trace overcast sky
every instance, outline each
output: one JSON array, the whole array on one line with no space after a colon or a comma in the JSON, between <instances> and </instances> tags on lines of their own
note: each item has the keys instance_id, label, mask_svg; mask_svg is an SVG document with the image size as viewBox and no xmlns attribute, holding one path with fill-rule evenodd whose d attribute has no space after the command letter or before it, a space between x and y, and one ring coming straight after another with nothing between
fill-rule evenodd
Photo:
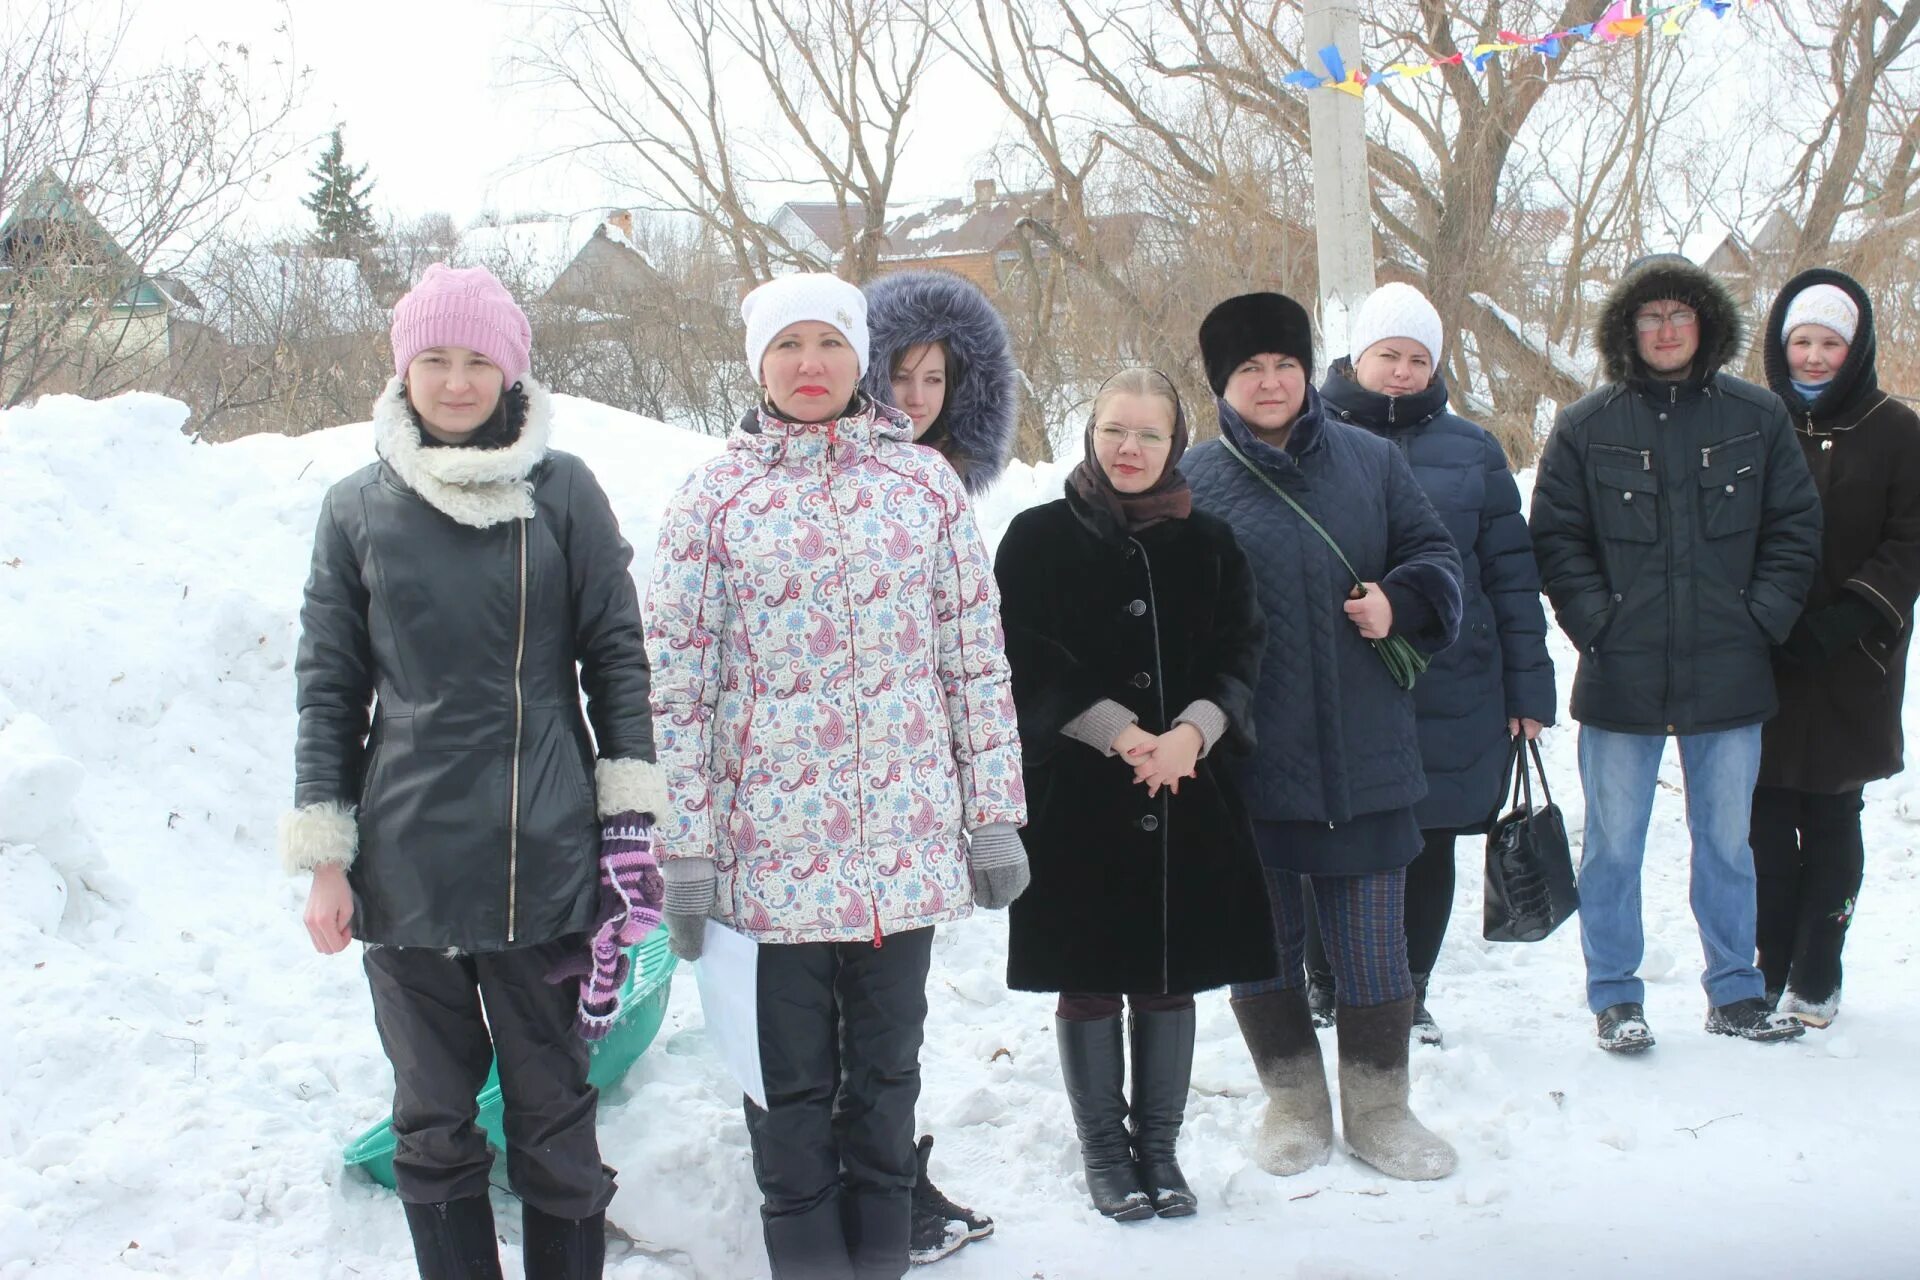
<instances>
[{"instance_id":1,"label":"overcast sky","mask_svg":"<svg viewBox=\"0 0 1920 1280\"><path fill-rule=\"evenodd\" d=\"M555 100L512 84L508 63L516 38L528 31L533 6L490 0L290 0L294 59L312 71L299 118L299 136L314 140L265 187L252 219L266 225L303 223L308 216L297 203L313 186L307 174L334 122L344 125L348 160L369 166L378 211L409 216L444 210L464 224L483 210L572 212L627 203L634 194L577 164L525 170L526 163L561 142L581 136L582 125L553 111ZM894 188L901 199L970 192L974 176L991 176L989 155L1000 120L994 103L956 68L941 68L931 81L940 91L915 105L912 143ZM133 49L185 50L188 42L246 41L258 56L286 46L271 33L281 10L268 0L146 0L135 8ZM751 83L741 83L736 112L756 105ZM113 0L96 0L98 11L112 12ZM647 13L650 0L638 0L637 12Z\"/></svg>"}]
</instances>

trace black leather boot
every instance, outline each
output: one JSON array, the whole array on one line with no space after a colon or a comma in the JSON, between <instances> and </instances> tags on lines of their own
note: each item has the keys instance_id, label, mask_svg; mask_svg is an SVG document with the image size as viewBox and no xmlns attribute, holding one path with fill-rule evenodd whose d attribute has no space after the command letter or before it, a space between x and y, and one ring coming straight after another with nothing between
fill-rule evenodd
<instances>
[{"instance_id":1,"label":"black leather boot","mask_svg":"<svg viewBox=\"0 0 1920 1280\"><path fill-rule=\"evenodd\" d=\"M598 1280L603 1275L605 1251L605 1214L599 1213L582 1219L569 1219L552 1216L523 1201L523 1250L526 1280Z\"/></svg>"},{"instance_id":2,"label":"black leather boot","mask_svg":"<svg viewBox=\"0 0 1920 1280\"><path fill-rule=\"evenodd\" d=\"M421 1280L502 1280L490 1201L485 1194L451 1201L422 1204L407 1203L404 1207Z\"/></svg>"},{"instance_id":3,"label":"black leather boot","mask_svg":"<svg viewBox=\"0 0 1920 1280\"><path fill-rule=\"evenodd\" d=\"M1132 1013L1130 1027L1132 1074L1132 1140L1139 1180L1159 1217L1189 1216L1197 1211L1197 1201L1177 1161L1177 1144L1188 1096L1195 1039L1196 1011L1192 1006L1181 1010Z\"/></svg>"},{"instance_id":4,"label":"black leather boot","mask_svg":"<svg viewBox=\"0 0 1920 1280\"><path fill-rule=\"evenodd\" d=\"M1123 1090L1125 1064L1121 1018L1117 1015L1087 1022L1055 1018L1063 1074L1082 1149L1084 1167L1090 1196L1100 1213L1119 1222L1153 1218L1156 1210L1139 1181L1126 1128L1127 1105Z\"/></svg>"}]
</instances>

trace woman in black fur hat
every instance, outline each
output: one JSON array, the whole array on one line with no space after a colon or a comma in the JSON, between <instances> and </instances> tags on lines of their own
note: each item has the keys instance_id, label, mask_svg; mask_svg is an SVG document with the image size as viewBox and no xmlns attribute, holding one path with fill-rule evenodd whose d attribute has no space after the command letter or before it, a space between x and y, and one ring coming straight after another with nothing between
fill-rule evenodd
<instances>
[{"instance_id":1,"label":"woman in black fur hat","mask_svg":"<svg viewBox=\"0 0 1920 1280\"><path fill-rule=\"evenodd\" d=\"M1254 749L1236 769L1264 867L1280 964L1270 981L1234 985L1232 1004L1270 1102L1256 1146L1256 1160L1267 1172L1293 1175L1326 1160L1333 1140L1330 1097L1305 991L1303 960L1307 881L1337 980L1342 1129L1354 1153L1393 1178L1432 1179L1452 1171L1456 1154L1408 1110L1408 1039L1415 1003L1404 932L1406 868L1423 847L1414 807L1426 790L1411 692L1372 645L1397 636L1431 654L1453 643L1462 613L1462 563L1399 447L1328 413L1312 383L1314 349L1307 311L1283 294L1253 293L1223 301L1203 321L1199 343L1217 403L1221 435L1194 448L1183 462L1197 507L1226 519L1247 553L1269 632L1252 707Z\"/></svg>"}]
</instances>

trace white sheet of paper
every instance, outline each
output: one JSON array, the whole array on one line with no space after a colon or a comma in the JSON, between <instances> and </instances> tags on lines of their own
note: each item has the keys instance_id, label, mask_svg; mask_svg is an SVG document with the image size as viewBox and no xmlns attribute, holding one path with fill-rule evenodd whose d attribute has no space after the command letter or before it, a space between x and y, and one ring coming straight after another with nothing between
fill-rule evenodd
<instances>
[{"instance_id":1,"label":"white sheet of paper","mask_svg":"<svg viewBox=\"0 0 1920 1280\"><path fill-rule=\"evenodd\" d=\"M757 1008L757 974L758 944L711 918L707 921L702 955L694 966L708 1033L721 1058L746 1095L764 1110L766 1101L758 1037Z\"/></svg>"}]
</instances>

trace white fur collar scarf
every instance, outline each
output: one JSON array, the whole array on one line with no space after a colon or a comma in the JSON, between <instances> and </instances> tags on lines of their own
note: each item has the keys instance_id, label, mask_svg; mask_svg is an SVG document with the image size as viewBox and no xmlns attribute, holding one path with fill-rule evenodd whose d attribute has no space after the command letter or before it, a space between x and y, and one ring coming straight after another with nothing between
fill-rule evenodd
<instances>
[{"instance_id":1,"label":"white fur collar scarf","mask_svg":"<svg viewBox=\"0 0 1920 1280\"><path fill-rule=\"evenodd\" d=\"M547 454L552 402L545 389L529 377L521 381L528 400L527 417L516 442L502 449L442 448L425 446L408 408L403 380L395 375L375 403L374 418L376 452L416 494L439 511L462 524L480 529L534 515L535 507L529 475Z\"/></svg>"}]
</instances>

